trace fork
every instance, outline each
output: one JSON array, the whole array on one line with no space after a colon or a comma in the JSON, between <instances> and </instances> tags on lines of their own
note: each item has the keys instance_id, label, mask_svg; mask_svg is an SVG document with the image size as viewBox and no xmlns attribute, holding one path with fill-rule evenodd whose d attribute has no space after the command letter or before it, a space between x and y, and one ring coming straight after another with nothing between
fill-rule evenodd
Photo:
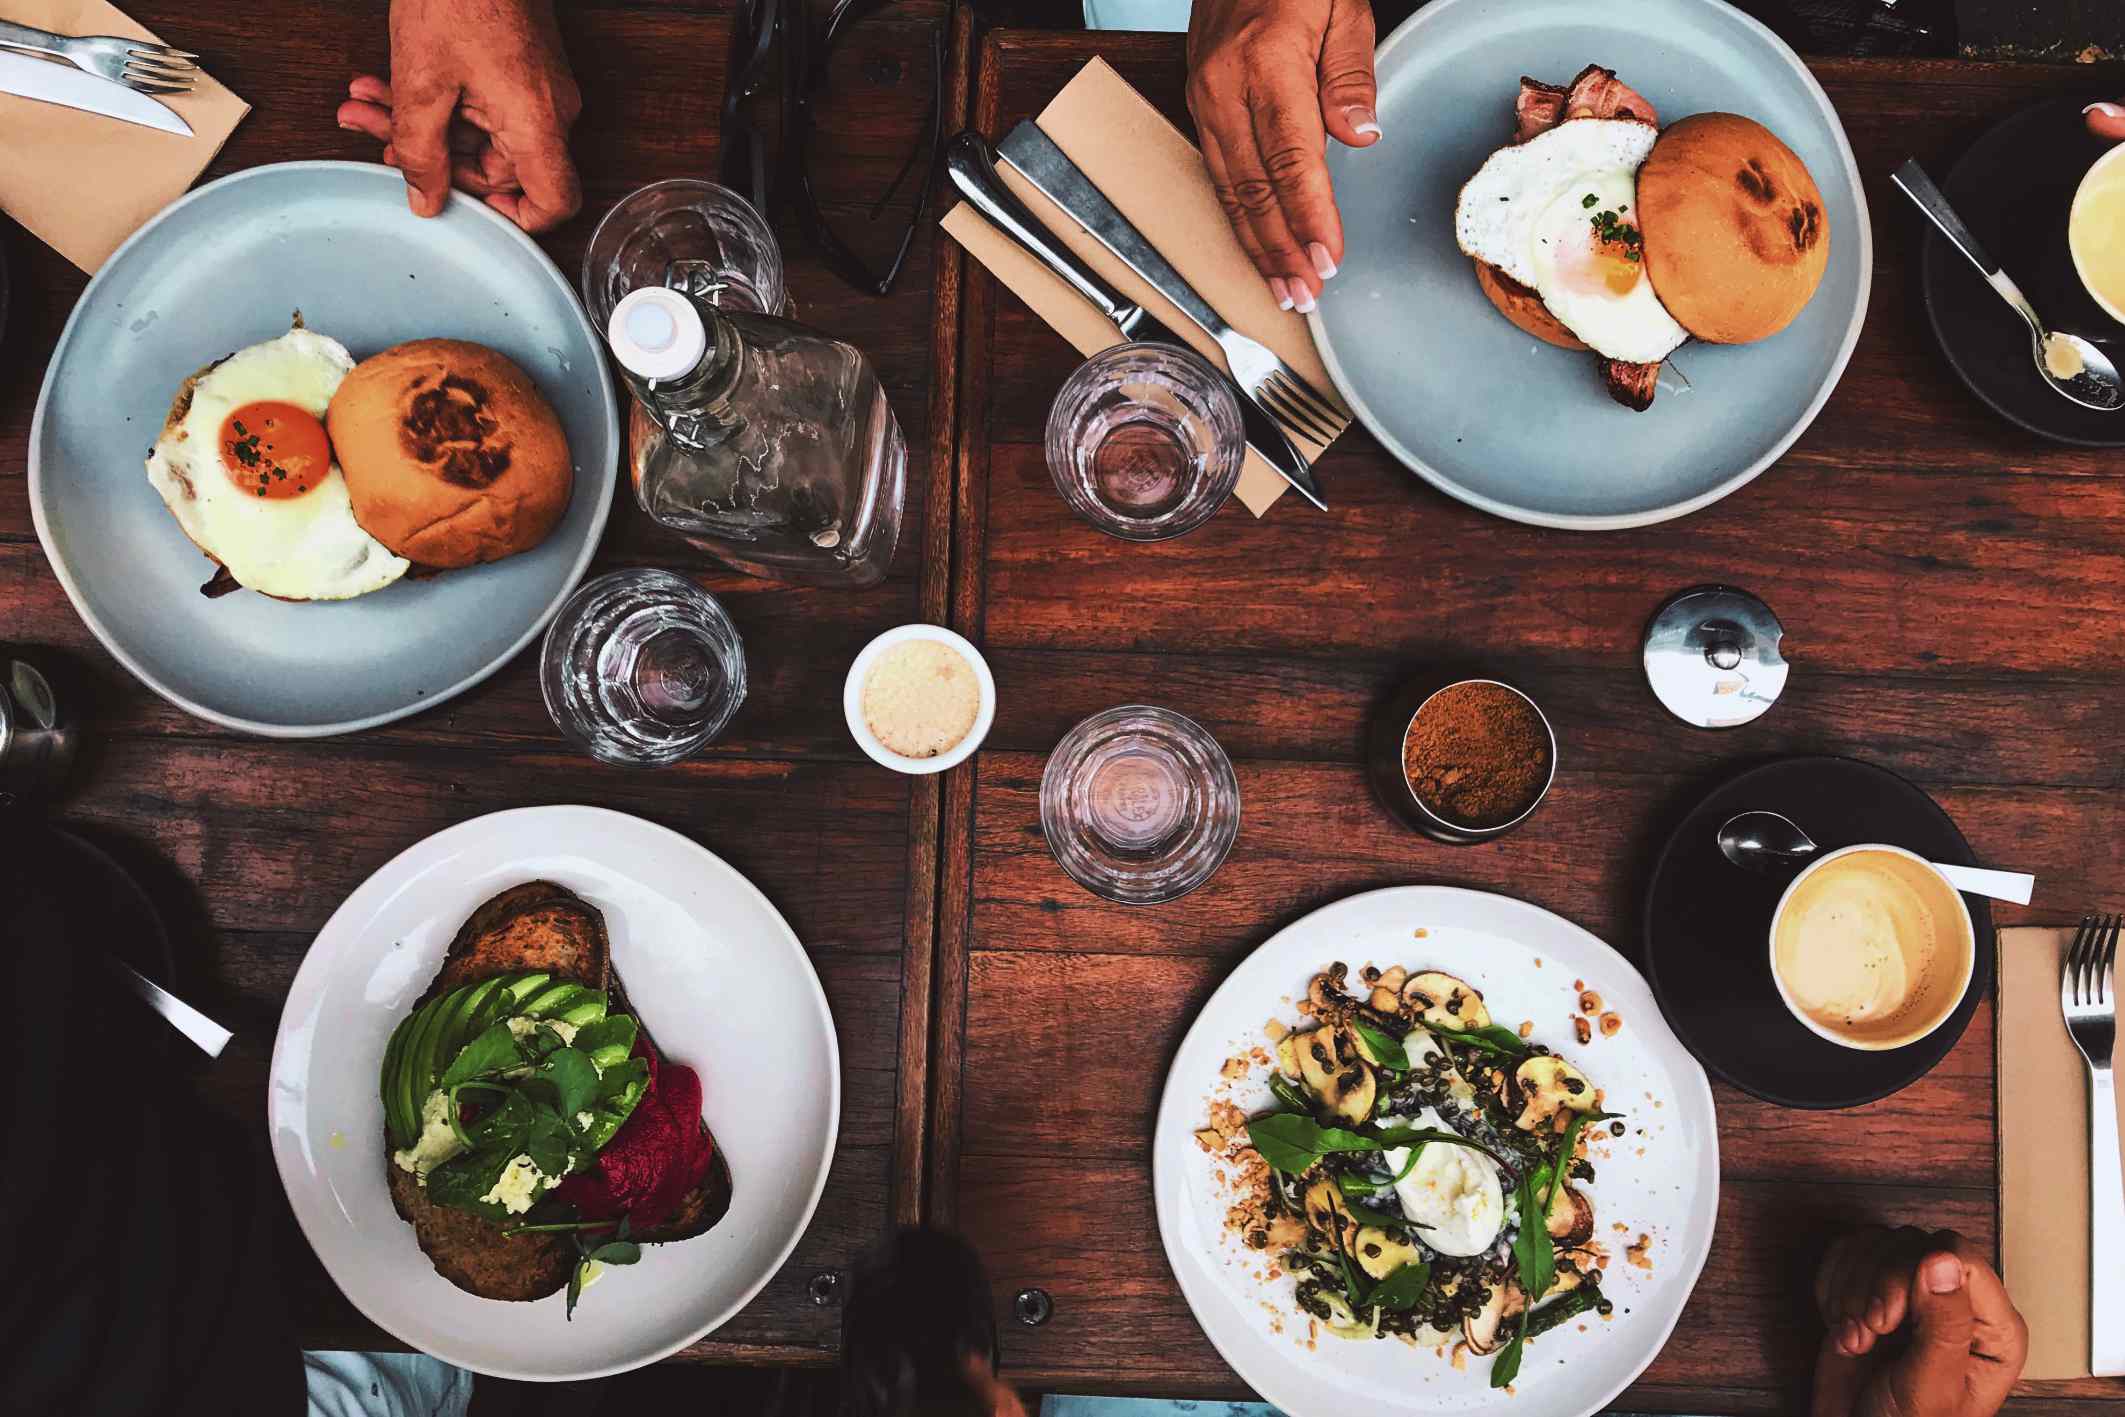
<instances>
[{"instance_id":1,"label":"fork","mask_svg":"<svg viewBox=\"0 0 2125 1417\"><path fill-rule=\"evenodd\" d=\"M1006 160L1221 347L1236 383L1288 431L1324 445L1334 440L1347 418L1335 402L1319 392L1268 347L1232 328L1037 125L1025 120L999 145Z\"/></svg>"},{"instance_id":2,"label":"fork","mask_svg":"<svg viewBox=\"0 0 2125 1417\"><path fill-rule=\"evenodd\" d=\"M2068 953L2061 986L2061 1002L2067 1030L2089 1069L2091 1217L2091 1266L2090 1353L2092 1375L2125 1375L2125 1182L2121 1176L2112 1055L2115 1042L2114 967L2123 918L2084 916Z\"/></svg>"},{"instance_id":3,"label":"fork","mask_svg":"<svg viewBox=\"0 0 2125 1417\"><path fill-rule=\"evenodd\" d=\"M191 91L197 71L195 54L152 42L112 36L67 37L0 19L0 47L59 58L88 73L151 94L179 94Z\"/></svg>"}]
</instances>

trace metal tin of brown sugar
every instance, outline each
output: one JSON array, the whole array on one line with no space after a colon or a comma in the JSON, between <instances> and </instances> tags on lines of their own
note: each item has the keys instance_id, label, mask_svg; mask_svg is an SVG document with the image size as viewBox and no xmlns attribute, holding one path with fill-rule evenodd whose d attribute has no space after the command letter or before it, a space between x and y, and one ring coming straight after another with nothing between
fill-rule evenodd
<instances>
[{"instance_id":1,"label":"metal tin of brown sugar","mask_svg":"<svg viewBox=\"0 0 2125 1417\"><path fill-rule=\"evenodd\" d=\"M1528 695L1502 680L1484 677L1420 679L1403 691L1376 721L1367 756L1368 776L1379 801L1403 823L1443 843L1469 846L1497 838L1524 822L1546 797L1555 776L1558 754L1554 731L1546 715ZM1519 809L1501 820L1476 826L1453 818L1440 806L1426 801L1412 781L1405 762L1405 748L1421 714L1448 690L1470 685L1492 686L1511 695L1530 710L1540 730L1546 764L1540 774L1539 786Z\"/></svg>"}]
</instances>

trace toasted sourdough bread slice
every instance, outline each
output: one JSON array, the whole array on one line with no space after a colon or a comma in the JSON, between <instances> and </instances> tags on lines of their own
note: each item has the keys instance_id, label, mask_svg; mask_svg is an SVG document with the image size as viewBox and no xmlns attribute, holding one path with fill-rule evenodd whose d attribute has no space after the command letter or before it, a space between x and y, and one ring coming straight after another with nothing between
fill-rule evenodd
<instances>
[{"instance_id":1,"label":"toasted sourdough bread slice","mask_svg":"<svg viewBox=\"0 0 2125 1417\"><path fill-rule=\"evenodd\" d=\"M501 974L533 969L609 992L615 1011L629 1011L611 964L609 941L601 914L562 885L533 880L508 889L481 905L456 933L437 976L415 1008L459 985ZM480 1216L431 1203L414 1177L391 1162L387 1140L385 1163L394 1208L414 1229L418 1243L444 1278L473 1295L496 1300L530 1301L555 1293L566 1285L575 1262L575 1248L566 1234L505 1235L501 1226ZM687 1196L675 1216L653 1231L636 1232L637 1239L653 1242L687 1239L706 1231L727 1211L730 1197L729 1173L719 1152L707 1183Z\"/></svg>"}]
</instances>

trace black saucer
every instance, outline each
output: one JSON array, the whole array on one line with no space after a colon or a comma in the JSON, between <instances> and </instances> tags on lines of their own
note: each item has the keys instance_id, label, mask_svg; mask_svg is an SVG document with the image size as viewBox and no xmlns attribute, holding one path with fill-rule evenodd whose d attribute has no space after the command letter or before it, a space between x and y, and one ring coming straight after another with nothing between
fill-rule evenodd
<instances>
[{"instance_id":1,"label":"black saucer","mask_svg":"<svg viewBox=\"0 0 2125 1417\"><path fill-rule=\"evenodd\" d=\"M1923 791L1889 771L1845 758L1813 757L1781 760L1743 773L1717 789L1689 814L1663 848L1652 876L1646 909L1644 970L1669 1025L1711 1073L1777 1106L1818 1109L1853 1107L1895 1093L1924 1075L1953 1048L1994 982L1993 925L1987 901L1965 895L1979 945L1970 989L1954 1014L1929 1036L1902 1048L1875 1052L1839 1047L1809 1031L1785 1009L1769 971L1769 921L1786 882L1745 871L1726 860L1717 847L1716 829L1737 811L1775 810L1797 821L1826 850L1866 842L1890 843L1947 864L1978 864L1956 825Z\"/></svg>"},{"instance_id":2,"label":"black saucer","mask_svg":"<svg viewBox=\"0 0 2125 1417\"><path fill-rule=\"evenodd\" d=\"M2081 111L2088 102L2116 95L2093 91L2085 98L2049 101L2006 119L1978 138L1939 185L1970 229L2053 327L2094 341L2117 362L2125 365L2125 328L2102 311L2077 278L2066 243L2066 219L2074 193L2087 170L2110 146L2087 133ZM2125 446L2125 410L2104 413L2078 406L2053 391L2036 372L2027 327L1971 264L1899 197L1902 218L1926 226L1919 271L1921 297L1947 360L1973 392L2000 415L2033 432L2065 443L2102 447Z\"/></svg>"}]
</instances>

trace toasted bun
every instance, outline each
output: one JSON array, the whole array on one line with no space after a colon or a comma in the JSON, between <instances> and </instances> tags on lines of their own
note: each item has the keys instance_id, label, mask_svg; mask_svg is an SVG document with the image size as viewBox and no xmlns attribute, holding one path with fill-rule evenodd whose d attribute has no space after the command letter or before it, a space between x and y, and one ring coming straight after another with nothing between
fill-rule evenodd
<instances>
[{"instance_id":1,"label":"toasted bun","mask_svg":"<svg viewBox=\"0 0 2125 1417\"><path fill-rule=\"evenodd\" d=\"M342 383L327 412L328 431L360 526L394 553L430 569L464 567L513 555L541 543L565 514L572 491L572 463L565 434L554 410L519 366L490 348L467 342L432 338L399 345L361 362Z\"/></svg>"},{"instance_id":2,"label":"toasted bun","mask_svg":"<svg viewBox=\"0 0 2125 1417\"><path fill-rule=\"evenodd\" d=\"M1573 351L1585 351L1590 349L1549 311L1537 292L1492 263L1471 256L1478 283L1484 293L1507 319L1526 333L1560 348Z\"/></svg>"},{"instance_id":3,"label":"toasted bun","mask_svg":"<svg viewBox=\"0 0 2125 1417\"><path fill-rule=\"evenodd\" d=\"M1820 192L1803 162L1781 140L1756 121L1733 114L1703 112L1666 127L1637 176L1639 219L1647 274L1663 306L1695 337L1718 343L1746 343L1775 334L1791 322L1814 294L1827 266L1831 235Z\"/></svg>"}]
</instances>

